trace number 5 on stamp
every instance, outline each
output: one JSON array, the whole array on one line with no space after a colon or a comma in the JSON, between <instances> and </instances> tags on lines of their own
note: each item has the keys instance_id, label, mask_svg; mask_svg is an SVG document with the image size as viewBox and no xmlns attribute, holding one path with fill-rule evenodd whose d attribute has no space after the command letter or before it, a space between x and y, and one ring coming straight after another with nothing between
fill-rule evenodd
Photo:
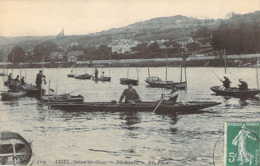
<instances>
[{"instance_id":1,"label":"number 5 on stamp","mask_svg":"<svg viewBox=\"0 0 260 166\"><path fill-rule=\"evenodd\" d=\"M224 146L225 150L224 158L225 166L259 166L260 164L260 122L229 122L225 123L225 142Z\"/></svg>"}]
</instances>

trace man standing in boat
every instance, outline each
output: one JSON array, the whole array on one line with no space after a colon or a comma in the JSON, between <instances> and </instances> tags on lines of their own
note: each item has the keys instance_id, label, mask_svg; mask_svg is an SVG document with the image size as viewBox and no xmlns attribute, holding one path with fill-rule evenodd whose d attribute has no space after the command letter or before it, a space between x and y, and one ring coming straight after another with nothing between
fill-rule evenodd
<instances>
[{"instance_id":1,"label":"man standing in boat","mask_svg":"<svg viewBox=\"0 0 260 166\"><path fill-rule=\"evenodd\" d=\"M125 99L125 103L130 103L134 104L141 101L139 96L136 90L134 89L132 84L128 84L128 88L124 90L120 98L119 103L122 103L122 100Z\"/></svg>"},{"instance_id":2,"label":"man standing in boat","mask_svg":"<svg viewBox=\"0 0 260 166\"><path fill-rule=\"evenodd\" d=\"M226 89L230 88L230 86L231 82L228 77L224 76L224 80L222 82L222 80L220 81L224 84L223 85Z\"/></svg>"},{"instance_id":3,"label":"man standing in boat","mask_svg":"<svg viewBox=\"0 0 260 166\"><path fill-rule=\"evenodd\" d=\"M40 70L36 77L36 87L39 89L43 88L42 87L42 82L43 80L46 84L45 80L46 82L45 77L42 72L42 70Z\"/></svg>"}]
</instances>

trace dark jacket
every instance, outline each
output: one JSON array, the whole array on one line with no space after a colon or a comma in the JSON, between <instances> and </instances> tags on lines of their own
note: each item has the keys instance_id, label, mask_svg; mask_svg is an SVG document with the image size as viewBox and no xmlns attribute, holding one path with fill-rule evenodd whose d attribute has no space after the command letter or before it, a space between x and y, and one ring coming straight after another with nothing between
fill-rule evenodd
<instances>
[{"instance_id":1,"label":"dark jacket","mask_svg":"<svg viewBox=\"0 0 260 166\"><path fill-rule=\"evenodd\" d=\"M125 97L125 102L127 103L131 101L138 102L136 101L140 101L140 97L139 96L135 89L131 88L133 89L125 89L122 94L120 98L119 102L123 102L122 101Z\"/></svg>"}]
</instances>

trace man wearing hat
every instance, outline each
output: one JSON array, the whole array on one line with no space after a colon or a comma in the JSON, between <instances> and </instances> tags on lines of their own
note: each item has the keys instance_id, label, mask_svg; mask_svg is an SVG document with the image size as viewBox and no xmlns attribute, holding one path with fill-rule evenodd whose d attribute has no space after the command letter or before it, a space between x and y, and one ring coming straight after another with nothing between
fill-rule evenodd
<instances>
[{"instance_id":1,"label":"man wearing hat","mask_svg":"<svg viewBox=\"0 0 260 166\"><path fill-rule=\"evenodd\" d=\"M43 78L44 80L45 81L45 77L42 72L42 70L40 70L36 77L36 87L39 89L41 89L42 85ZM45 82L45 83L46 83L47 82Z\"/></svg>"},{"instance_id":2,"label":"man wearing hat","mask_svg":"<svg viewBox=\"0 0 260 166\"><path fill-rule=\"evenodd\" d=\"M222 81L223 85L226 89L230 88L230 87L231 82L228 77L224 76L224 80Z\"/></svg>"},{"instance_id":3,"label":"man wearing hat","mask_svg":"<svg viewBox=\"0 0 260 166\"><path fill-rule=\"evenodd\" d=\"M239 79L239 83L240 83L238 86L240 90L248 90L248 84L246 82L241 79Z\"/></svg>"},{"instance_id":4,"label":"man wearing hat","mask_svg":"<svg viewBox=\"0 0 260 166\"><path fill-rule=\"evenodd\" d=\"M128 88L124 90L119 100L119 103L122 103L122 100L125 99L125 103L130 103L135 104L133 103L139 102L141 101L139 96L135 89L134 89L132 84L128 84Z\"/></svg>"}]
</instances>

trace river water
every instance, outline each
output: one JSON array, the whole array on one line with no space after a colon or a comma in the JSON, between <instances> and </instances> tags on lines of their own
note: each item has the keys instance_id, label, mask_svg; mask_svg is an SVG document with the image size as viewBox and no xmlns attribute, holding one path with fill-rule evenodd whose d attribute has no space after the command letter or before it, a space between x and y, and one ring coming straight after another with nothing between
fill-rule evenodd
<instances>
[{"instance_id":1,"label":"river water","mask_svg":"<svg viewBox=\"0 0 260 166\"><path fill-rule=\"evenodd\" d=\"M32 142L34 165L167 165L182 166L186 165L201 166L206 166L213 165L213 161L219 166L223 166L223 156L224 122L227 121L250 120L254 121L260 119L259 109L260 105L260 101L248 101L247 105L242 104L238 99L234 99L226 100L222 97L213 95L209 88L220 83L217 79L217 76L222 76L224 72L223 68L187 68L188 90L181 92L179 100L184 101L196 100L203 101L217 101L223 104L207 109L205 113L173 116L160 115L147 112L131 113L78 112L66 112L58 110L51 110L38 104L37 100L33 98L22 98L18 100L5 102L0 101L0 129L18 132L28 140ZM90 80L78 80L71 78L66 78L71 69L57 68L59 69L43 69L51 88L56 90L59 93L72 92L72 94L81 94L85 97L85 101L105 101L118 100L125 86L119 84L119 79L127 76L127 72L130 79L139 77L140 86L135 87L143 100L153 101L159 99L163 90L159 89L147 88L144 80L147 76L147 68L110 68L100 69L100 73L103 71L108 75L112 77L112 81L108 83L95 82ZM235 87L236 86L238 77L248 81L250 87L256 87L256 71L252 68L229 68L228 73ZM13 70L14 75L19 74L26 76L26 82L33 83L38 69ZM168 68L168 80L180 80L180 68ZM165 68L150 68L151 75L165 77ZM84 72L93 73L93 69L87 68L80 68L73 71L79 74ZM0 86L2 90L4 89L3 82L4 78L0 79ZM63 163L57 160L68 160ZM213 160L213 151L215 156Z\"/></svg>"}]
</instances>

